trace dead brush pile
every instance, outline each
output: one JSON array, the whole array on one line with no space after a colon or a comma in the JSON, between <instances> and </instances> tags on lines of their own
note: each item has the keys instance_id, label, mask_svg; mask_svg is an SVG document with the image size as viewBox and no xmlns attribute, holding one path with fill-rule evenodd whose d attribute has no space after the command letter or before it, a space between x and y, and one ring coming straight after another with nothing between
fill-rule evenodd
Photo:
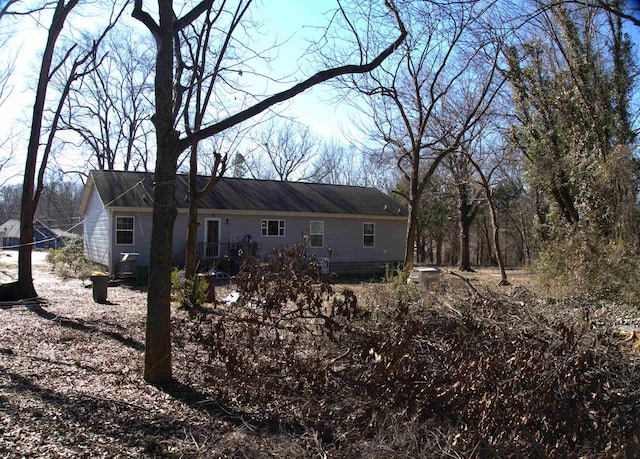
<instances>
[{"instance_id":1,"label":"dead brush pile","mask_svg":"<svg viewBox=\"0 0 640 459\"><path fill-rule=\"evenodd\" d=\"M275 430L314 441L305 443L310 455L320 453L345 457L527 457L607 456L636 457L640 454L640 375L637 356L623 347L623 341L602 318L586 313L594 305L564 302L551 305L540 301L522 289L511 297L447 280L432 286L428 293L400 284L392 288L382 285L362 286L357 296L348 290L336 291L331 285L314 283L315 271L304 271L303 254L293 249L269 265L252 268L238 280L242 296L239 304L200 312L175 324L176 338L182 350L189 355L189 379L203 383L223 400L233 401L238 409L271 421Z\"/></svg>"}]
</instances>

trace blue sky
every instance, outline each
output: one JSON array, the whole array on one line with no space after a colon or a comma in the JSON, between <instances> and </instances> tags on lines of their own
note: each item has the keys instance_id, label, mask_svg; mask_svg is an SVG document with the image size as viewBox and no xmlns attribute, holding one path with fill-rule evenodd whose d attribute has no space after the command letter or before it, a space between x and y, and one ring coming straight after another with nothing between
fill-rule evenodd
<instances>
[{"instance_id":1,"label":"blue sky","mask_svg":"<svg viewBox=\"0 0 640 459\"><path fill-rule=\"evenodd\" d=\"M12 47L0 49L0 62L15 58L15 68L11 82L12 90L10 96L0 109L0 141L9 136L9 131L14 133L11 143L16 154L15 169L20 175L23 167L21 157L26 148L26 142L28 135L27 126L33 102L33 87L36 81L38 61L37 57L45 43L46 30L36 27L34 18L22 17L20 21L12 26L10 41ZM328 18L326 13L336 6L335 0L318 0L311 2L295 0L279 0L275 2L256 2L260 13L258 20L264 23L264 29L269 31L265 41L269 43L276 38L280 41L287 40L286 47L279 55L275 73L286 74L298 67L304 58L304 52L308 45L307 40L319 32L314 26L326 25ZM322 85L300 95L293 101L279 105L278 109L308 125L318 134L328 138L340 138L342 128L348 117L345 108L337 107L327 101L330 89L329 85ZM10 146L5 144L0 156L5 156ZM308 68L307 74L312 74L315 69ZM43 19L43 24L48 24L47 20ZM6 177L6 169L1 174ZM141 27L141 33L147 33Z\"/></svg>"},{"instance_id":2,"label":"blue sky","mask_svg":"<svg viewBox=\"0 0 640 459\"><path fill-rule=\"evenodd\" d=\"M7 61L9 57L17 57L11 97L0 109L0 142L9 135L10 129L14 134L12 141L14 146L16 171L20 175L23 167L21 158L26 150L26 141L28 136L27 125L33 101L33 93L31 89L35 84L36 67L38 63L37 56L46 39L44 30L36 28L33 18L23 17L13 32L11 39L12 47L0 49L0 62ZM280 54L280 62L274 71L284 75L296 68L304 57L304 51L308 45L307 41L320 31L312 26L325 26L329 19L328 13L335 8L336 0L317 0L313 1L293 0L256 0L260 13L258 19L263 22L268 33L268 40L278 39L283 40L290 38L286 48ZM329 99L333 94L330 84L322 84L300 95L290 102L278 106L284 113L311 127L315 132L327 138L341 139L344 131L350 135L357 134L358 130L353 124L358 121L354 115L354 111L343 104L336 105ZM640 27L631 27L636 43L640 45ZM307 76L317 70L307 67ZM4 156L9 146L5 146L0 158Z\"/></svg>"}]
</instances>

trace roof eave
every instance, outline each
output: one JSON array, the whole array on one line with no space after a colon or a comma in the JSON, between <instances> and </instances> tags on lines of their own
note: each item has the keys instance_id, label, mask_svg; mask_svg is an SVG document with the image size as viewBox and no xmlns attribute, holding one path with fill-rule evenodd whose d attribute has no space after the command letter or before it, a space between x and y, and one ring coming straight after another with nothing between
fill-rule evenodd
<instances>
[{"instance_id":1,"label":"roof eave","mask_svg":"<svg viewBox=\"0 0 640 459\"><path fill-rule=\"evenodd\" d=\"M94 186L94 181L92 172L88 177L87 183L85 185L79 208L80 215L83 215L87 207L90 194L91 190Z\"/></svg>"}]
</instances>

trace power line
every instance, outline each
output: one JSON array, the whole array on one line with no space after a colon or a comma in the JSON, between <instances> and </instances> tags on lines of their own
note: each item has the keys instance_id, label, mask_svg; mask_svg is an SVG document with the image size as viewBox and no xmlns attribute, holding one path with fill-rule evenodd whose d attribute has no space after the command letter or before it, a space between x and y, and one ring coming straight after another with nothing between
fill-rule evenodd
<instances>
[{"instance_id":1,"label":"power line","mask_svg":"<svg viewBox=\"0 0 640 459\"><path fill-rule=\"evenodd\" d=\"M60 239L60 236L53 237L44 239L25 244L20 244L8 246L3 246L2 249L14 249L26 246L32 246L43 243L50 242ZM134 190L139 186L143 184L143 179L142 179L109 202L103 205L101 209L102 210L123 196ZM70 234L74 229L83 224L86 220L86 218L78 217L83 219L65 231ZM145 190L146 195L146 190L143 185L143 190Z\"/></svg>"}]
</instances>

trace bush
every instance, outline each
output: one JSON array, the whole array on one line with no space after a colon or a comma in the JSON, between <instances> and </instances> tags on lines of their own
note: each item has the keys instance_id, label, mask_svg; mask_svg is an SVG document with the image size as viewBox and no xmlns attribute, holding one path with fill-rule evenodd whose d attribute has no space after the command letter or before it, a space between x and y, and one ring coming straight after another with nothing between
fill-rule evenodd
<instances>
[{"instance_id":1,"label":"bush","mask_svg":"<svg viewBox=\"0 0 640 459\"><path fill-rule=\"evenodd\" d=\"M640 279L636 276L640 269L640 255L627 241L619 239L605 240L586 231L579 229L565 236L563 243L554 242L543 249L539 255L536 267L538 281L545 290L553 291L565 296L574 296L595 295L599 297L617 297L631 304L640 302Z\"/></svg>"},{"instance_id":2,"label":"bush","mask_svg":"<svg viewBox=\"0 0 640 459\"><path fill-rule=\"evenodd\" d=\"M174 269L171 276L172 288L175 298L179 308L187 310L193 310L202 307L207 302L209 285L206 279L197 275L191 278L182 279L178 269Z\"/></svg>"},{"instance_id":3,"label":"bush","mask_svg":"<svg viewBox=\"0 0 640 459\"><path fill-rule=\"evenodd\" d=\"M53 267L54 273L58 276L66 279L73 278L85 279L90 276L94 269L94 265L89 259L85 257L83 250L83 242L80 238L69 240L62 248L56 249L50 249L47 255L47 260Z\"/></svg>"}]
</instances>

